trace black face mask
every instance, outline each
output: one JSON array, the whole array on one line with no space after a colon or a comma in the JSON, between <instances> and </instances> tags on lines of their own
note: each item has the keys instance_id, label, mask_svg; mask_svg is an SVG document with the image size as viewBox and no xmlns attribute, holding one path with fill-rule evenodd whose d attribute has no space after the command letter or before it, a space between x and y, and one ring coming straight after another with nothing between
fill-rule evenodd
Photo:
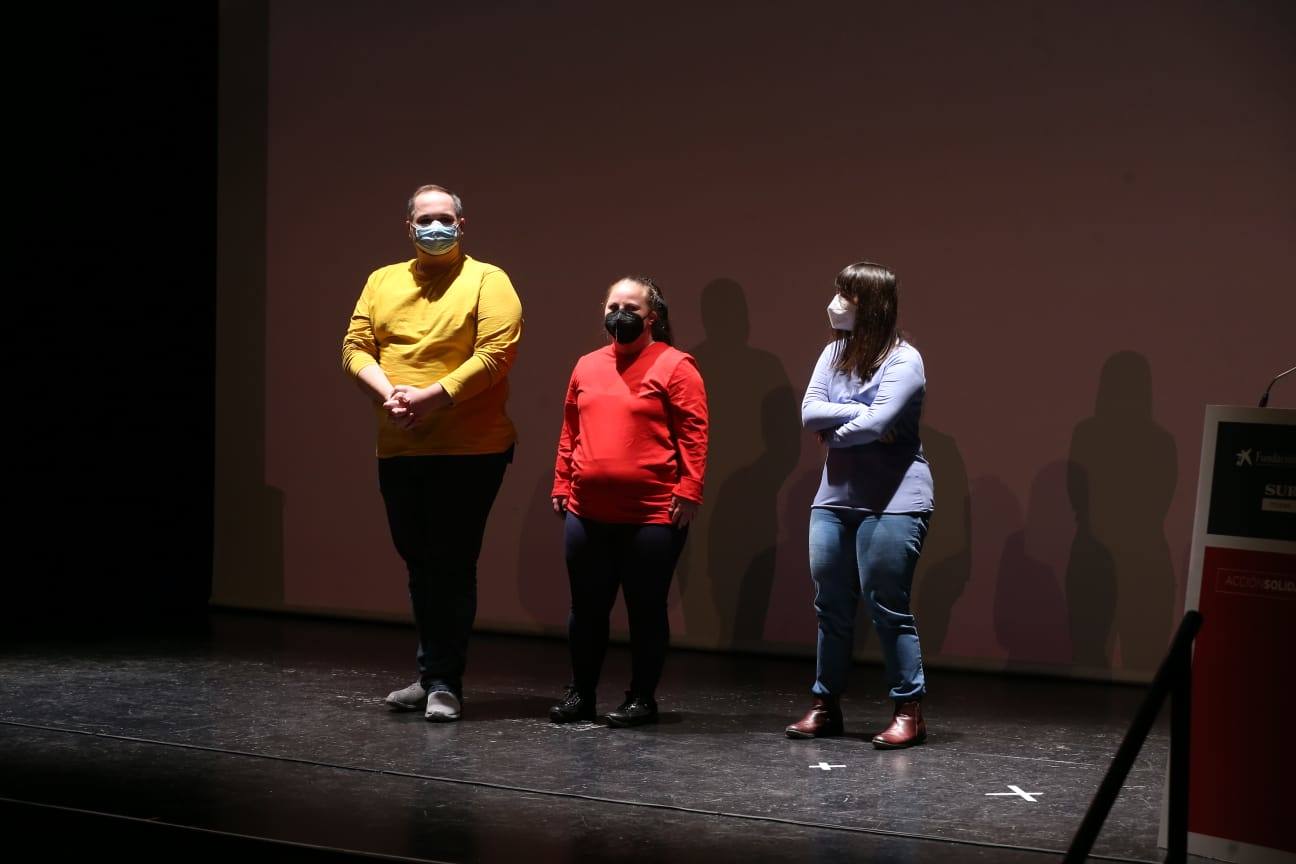
<instances>
[{"instance_id":1,"label":"black face mask","mask_svg":"<svg viewBox=\"0 0 1296 864\"><path fill-rule=\"evenodd\" d=\"M629 344L634 342L642 335L645 325L644 318L632 312L623 309L608 314L605 318L605 328L620 344Z\"/></svg>"}]
</instances>

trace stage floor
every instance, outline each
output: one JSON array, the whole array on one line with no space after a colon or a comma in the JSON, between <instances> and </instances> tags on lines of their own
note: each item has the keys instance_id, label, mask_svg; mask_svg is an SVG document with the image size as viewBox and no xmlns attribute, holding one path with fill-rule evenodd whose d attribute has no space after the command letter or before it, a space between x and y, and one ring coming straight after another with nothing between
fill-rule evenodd
<instances>
[{"instance_id":1,"label":"stage floor","mask_svg":"<svg viewBox=\"0 0 1296 864\"><path fill-rule=\"evenodd\" d=\"M1144 694L1141 688L930 670L927 703L929 742L907 751L876 751L868 742L890 714L877 667L856 666L845 705L847 736L813 741L790 741L781 730L807 708L814 661L673 651L660 692L661 724L617 730L600 724L553 725L546 714L567 681L566 645L560 641L489 635L474 636L462 721L440 725L383 707L382 696L413 679L412 628L214 612L197 633L0 647L0 791L10 822L34 835L56 830L87 838L239 850L275 840L284 854L331 850L439 861L813 861L1036 862L1064 851ZM1169 738L1164 718L1153 730L1095 846L1095 856L1151 862L1164 856L1155 844ZM629 669L626 648L613 646L605 669L600 710L619 703Z\"/></svg>"}]
</instances>

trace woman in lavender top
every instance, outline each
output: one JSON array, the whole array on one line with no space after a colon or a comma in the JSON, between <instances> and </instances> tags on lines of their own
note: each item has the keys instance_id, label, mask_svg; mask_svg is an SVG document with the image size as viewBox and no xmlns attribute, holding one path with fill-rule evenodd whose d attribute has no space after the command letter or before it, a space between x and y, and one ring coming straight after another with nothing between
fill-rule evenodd
<instances>
[{"instance_id":1,"label":"woman in lavender top","mask_svg":"<svg viewBox=\"0 0 1296 864\"><path fill-rule=\"evenodd\" d=\"M785 729L790 738L838 736L844 730L840 701L851 662L856 607L862 594L869 606L886 664L887 683L896 708L890 726L872 738L875 748L894 749L921 743L927 735L921 709L925 685L918 634L909 601L911 584L934 504L931 474L919 439L919 423L926 384L922 358L897 329L897 279L891 271L875 263L861 262L845 267L836 278L837 293L827 310L835 338L822 351L802 403L802 423L828 447L823 476L810 513L809 554L818 623L817 664L812 706L804 718Z\"/></svg>"}]
</instances>

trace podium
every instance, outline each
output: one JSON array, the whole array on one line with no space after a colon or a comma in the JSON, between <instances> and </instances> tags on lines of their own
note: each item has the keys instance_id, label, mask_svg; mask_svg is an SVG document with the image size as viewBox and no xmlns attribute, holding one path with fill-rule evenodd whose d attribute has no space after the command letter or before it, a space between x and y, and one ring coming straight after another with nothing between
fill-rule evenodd
<instances>
[{"instance_id":1,"label":"podium","mask_svg":"<svg viewBox=\"0 0 1296 864\"><path fill-rule=\"evenodd\" d=\"M1207 406L1185 604L1203 614L1193 659L1189 760L1188 851L1192 854L1243 864L1296 861L1296 679L1296 410ZM1160 845L1166 844L1167 816L1163 809Z\"/></svg>"}]
</instances>

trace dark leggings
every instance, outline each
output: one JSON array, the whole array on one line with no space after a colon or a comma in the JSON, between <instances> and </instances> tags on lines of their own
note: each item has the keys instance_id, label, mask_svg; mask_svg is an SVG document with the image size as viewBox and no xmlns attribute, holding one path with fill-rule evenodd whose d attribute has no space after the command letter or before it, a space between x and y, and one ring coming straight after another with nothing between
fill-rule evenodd
<instances>
[{"instance_id":1,"label":"dark leggings","mask_svg":"<svg viewBox=\"0 0 1296 864\"><path fill-rule=\"evenodd\" d=\"M593 693L597 686L609 639L609 617L619 588L623 590L628 614L632 660L631 692L651 699L662 674L669 637L667 599L673 573L688 532L670 525L642 525L602 523L567 513L565 523L565 546L572 601L569 630L574 686L583 692Z\"/></svg>"}]
</instances>

